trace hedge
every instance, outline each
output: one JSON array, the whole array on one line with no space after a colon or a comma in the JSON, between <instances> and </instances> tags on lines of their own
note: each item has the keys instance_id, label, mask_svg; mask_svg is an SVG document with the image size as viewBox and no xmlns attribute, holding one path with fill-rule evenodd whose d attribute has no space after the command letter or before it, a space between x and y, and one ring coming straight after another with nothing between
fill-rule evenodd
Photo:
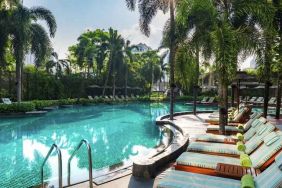
<instances>
[{"instance_id":1,"label":"hedge","mask_svg":"<svg viewBox=\"0 0 282 188\"><path fill-rule=\"evenodd\" d=\"M35 106L34 103L30 102L25 102L21 103L13 103L8 105L6 104L0 104L0 113L15 113L26 112L35 110Z\"/></svg>"}]
</instances>

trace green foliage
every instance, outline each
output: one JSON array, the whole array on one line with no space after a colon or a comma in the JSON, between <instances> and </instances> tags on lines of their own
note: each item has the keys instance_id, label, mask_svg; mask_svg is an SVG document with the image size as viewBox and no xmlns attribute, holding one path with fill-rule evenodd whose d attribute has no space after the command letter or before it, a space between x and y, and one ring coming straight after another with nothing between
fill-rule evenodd
<instances>
[{"instance_id":1,"label":"green foliage","mask_svg":"<svg viewBox=\"0 0 282 188\"><path fill-rule=\"evenodd\" d=\"M13 103L8 105L6 104L0 104L0 113L14 113L27 112L35 110L35 105L31 102L24 102L22 103Z\"/></svg>"},{"instance_id":2,"label":"green foliage","mask_svg":"<svg viewBox=\"0 0 282 188\"><path fill-rule=\"evenodd\" d=\"M58 102L59 105L74 105L78 103L78 100L76 99L60 99Z\"/></svg>"},{"instance_id":3,"label":"green foliage","mask_svg":"<svg viewBox=\"0 0 282 188\"><path fill-rule=\"evenodd\" d=\"M57 100L35 100L31 102L35 105L35 108L39 110L44 108L45 107L57 106L59 103L59 101Z\"/></svg>"}]
</instances>

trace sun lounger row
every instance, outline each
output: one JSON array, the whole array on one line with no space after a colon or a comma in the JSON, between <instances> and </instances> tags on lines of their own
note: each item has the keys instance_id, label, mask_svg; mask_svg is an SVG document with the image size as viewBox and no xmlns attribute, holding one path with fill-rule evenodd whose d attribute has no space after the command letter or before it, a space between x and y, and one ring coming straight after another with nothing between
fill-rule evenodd
<instances>
[{"instance_id":1,"label":"sun lounger row","mask_svg":"<svg viewBox=\"0 0 282 188\"><path fill-rule=\"evenodd\" d=\"M176 161L174 168L163 173L157 183L156 187L160 188L197 187L220 187L267 188L281 187L282 183L282 132L278 130L275 126L262 117L260 113L253 113L250 118L246 123L235 126L229 126L234 134L229 136L221 135L217 135L209 133L198 136L194 142L190 143L187 149ZM209 127L217 127L214 124Z\"/></svg>"},{"instance_id":2,"label":"sun lounger row","mask_svg":"<svg viewBox=\"0 0 282 188\"><path fill-rule=\"evenodd\" d=\"M114 101L116 100L119 101L132 100L134 100L140 97L138 95L134 96L133 94L130 96L123 96L125 95L116 96L118 95L114 96L96 96L93 98L92 96L88 96L88 99L91 100L97 100L102 99Z\"/></svg>"},{"instance_id":3,"label":"sun lounger row","mask_svg":"<svg viewBox=\"0 0 282 188\"><path fill-rule=\"evenodd\" d=\"M229 119L229 123L242 123L246 121L248 119L252 109L252 106L250 105L246 105L244 104L239 106L239 109L234 108L231 110L229 110L228 115ZM218 125L219 123L219 113L217 112L212 114L208 117L210 118L205 121L208 123Z\"/></svg>"},{"instance_id":4,"label":"sun lounger row","mask_svg":"<svg viewBox=\"0 0 282 188\"><path fill-rule=\"evenodd\" d=\"M262 105L264 102L264 97L253 97L248 100L245 100L248 98L243 99L244 103L245 102L251 103L257 105ZM271 105L276 105L277 100L276 99L278 98L274 97L271 97L269 100L268 104Z\"/></svg>"}]
</instances>

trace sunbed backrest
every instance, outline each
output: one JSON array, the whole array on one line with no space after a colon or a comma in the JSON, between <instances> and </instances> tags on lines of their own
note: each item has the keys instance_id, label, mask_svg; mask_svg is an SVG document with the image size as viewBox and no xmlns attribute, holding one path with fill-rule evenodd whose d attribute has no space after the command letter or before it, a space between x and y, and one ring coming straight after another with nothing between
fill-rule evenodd
<instances>
[{"instance_id":1,"label":"sunbed backrest","mask_svg":"<svg viewBox=\"0 0 282 188\"><path fill-rule=\"evenodd\" d=\"M281 187L282 183L282 173L281 168L279 168L282 164L282 151L280 154L279 153L275 159L275 162L260 174L254 178L256 188L274 188Z\"/></svg>"},{"instance_id":2,"label":"sunbed backrest","mask_svg":"<svg viewBox=\"0 0 282 188\"><path fill-rule=\"evenodd\" d=\"M208 98L209 97L204 97L201 102L207 102Z\"/></svg>"},{"instance_id":3,"label":"sunbed backrest","mask_svg":"<svg viewBox=\"0 0 282 188\"><path fill-rule=\"evenodd\" d=\"M258 119L256 119L256 121L255 119L251 125L251 129L250 127L249 130L244 134L244 138L246 141L249 140L256 134L257 130L259 130L259 128L265 123L263 122Z\"/></svg>"},{"instance_id":4,"label":"sunbed backrest","mask_svg":"<svg viewBox=\"0 0 282 188\"><path fill-rule=\"evenodd\" d=\"M252 97L249 102L254 102L257 98L258 97Z\"/></svg>"},{"instance_id":5,"label":"sunbed backrest","mask_svg":"<svg viewBox=\"0 0 282 188\"><path fill-rule=\"evenodd\" d=\"M211 97L208 102L211 103L213 103L215 99L214 97Z\"/></svg>"},{"instance_id":6,"label":"sunbed backrest","mask_svg":"<svg viewBox=\"0 0 282 188\"><path fill-rule=\"evenodd\" d=\"M281 131L277 131L279 132L276 132L278 139L279 140L276 140L270 145L264 142L255 152L250 155L250 158L252 162L254 168L259 168L265 163L282 148L282 133ZM268 134L264 139L264 141L270 137L272 135Z\"/></svg>"},{"instance_id":7,"label":"sunbed backrest","mask_svg":"<svg viewBox=\"0 0 282 188\"><path fill-rule=\"evenodd\" d=\"M8 98L2 98L2 102L5 104L12 104L11 100Z\"/></svg>"},{"instance_id":8,"label":"sunbed backrest","mask_svg":"<svg viewBox=\"0 0 282 188\"><path fill-rule=\"evenodd\" d=\"M256 133L250 140L245 143L246 147L246 153L249 154L251 153L260 146L263 141L264 138L269 134L275 130L275 126L269 123L266 124L261 126L260 126L256 132Z\"/></svg>"}]
</instances>

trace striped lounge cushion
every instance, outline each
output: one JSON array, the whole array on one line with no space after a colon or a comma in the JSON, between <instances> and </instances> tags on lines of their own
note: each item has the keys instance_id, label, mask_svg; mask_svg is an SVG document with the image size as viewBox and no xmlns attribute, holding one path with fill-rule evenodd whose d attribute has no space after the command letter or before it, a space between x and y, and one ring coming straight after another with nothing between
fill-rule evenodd
<instances>
[{"instance_id":1,"label":"striped lounge cushion","mask_svg":"<svg viewBox=\"0 0 282 188\"><path fill-rule=\"evenodd\" d=\"M198 167L203 168L216 169L217 164L219 163L223 163L236 165L240 165L240 160L236 158L228 157L221 156L209 155L198 153L189 152L185 152L180 155L180 156L176 161L178 165L184 165Z\"/></svg>"},{"instance_id":2,"label":"striped lounge cushion","mask_svg":"<svg viewBox=\"0 0 282 188\"><path fill-rule=\"evenodd\" d=\"M201 141L216 142L222 142L222 144L225 140L226 139L237 139L236 136L232 136L218 135L212 134L206 133L208 134L203 134L198 136L197 139L197 140Z\"/></svg>"},{"instance_id":3,"label":"striped lounge cushion","mask_svg":"<svg viewBox=\"0 0 282 188\"><path fill-rule=\"evenodd\" d=\"M278 164L276 160L273 164L260 174L256 177L254 179L255 183L255 187L258 188L274 188L281 187L282 183L282 171L277 167L282 164Z\"/></svg>"},{"instance_id":4,"label":"striped lounge cushion","mask_svg":"<svg viewBox=\"0 0 282 188\"><path fill-rule=\"evenodd\" d=\"M225 130L231 132L229 131L239 132L243 132L243 131L239 129L235 126L225 126ZM219 126L217 125L208 125L207 128L207 130L214 131L219 130Z\"/></svg>"},{"instance_id":5,"label":"striped lounge cushion","mask_svg":"<svg viewBox=\"0 0 282 188\"><path fill-rule=\"evenodd\" d=\"M255 135L249 140L245 143L246 149L246 153L249 154L253 152L256 148L258 148L263 141L264 138L273 131L274 131L275 127L275 126L271 124L268 124L261 126Z\"/></svg>"},{"instance_id":6,"label":"striped lounge cushion","mask_svg":"<svg viewBox=\"0 0 282 188\"><path fill-rule=\"evenodd\" d=\"M266 162L276 153L282 148L282 132L281 131L277 132L277 134L279 137L279 139L275 141L275 142L268 146L264 142L263 145L258 148L255 152L250 155L250 158L252 162L254 168L259 168ZM267 135L266 138L264 139L267 139Z\"/></svg>"},{"instance_id":7,"label":"striped lounge cushion","mask_svg":"<svg viewBox=\"0 0 282 188\"><path fill-rule=\"evenodd\" d=\"M236 145L224 144L220 143L216 143L200 142L192 142L188 147L188 151L205 152L221 153L225 154L229 154L240 155L240 152L237 150Z\"/></svg>"},{"instance_id":8,"label":"striped lounge cushion","mask_svg":"<svg viewBox=\"0 0 282 188\"><path fill-rule=\"evenodd\" d=\"M224 188L228 187L229 188L240 188L241 184L241 182L237 180L229 179L218 177L213 177L206 175L180 171L171 170L167 172L167 174L157 183L157 188L202 188L206 187L213 188Z\"/></svg>"}]
</instances>

